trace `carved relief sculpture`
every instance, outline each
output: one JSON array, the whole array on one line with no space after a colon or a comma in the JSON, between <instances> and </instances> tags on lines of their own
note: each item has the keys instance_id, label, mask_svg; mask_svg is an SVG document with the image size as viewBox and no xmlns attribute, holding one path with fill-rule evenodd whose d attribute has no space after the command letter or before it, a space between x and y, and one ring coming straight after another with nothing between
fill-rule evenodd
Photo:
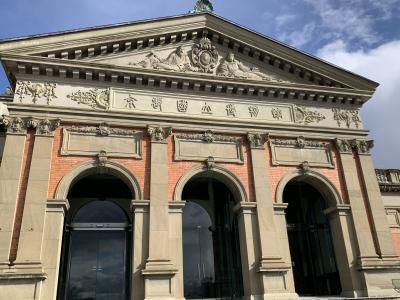
<instances>
[{"instance_id":1,"label":"carved relief sculpture","mask_svg":"<svg viewBox=\"0 0 400 300\"><path fill-rule=\"evenodd\" d=\"M160 142L165 143L167 138L172 134L172 127L155 127L149 126L148 129L148 133L151 138L151 141L154 142Z\"/></svg>"},{"instance_id":2,"label":"carved relief sculpture","mask_svg":"<svg viewBox=\"0 0 400 300\"><path fill-rule=\"evenodd\" d=\"M250 106L248 107L249 113L251 118L256 118L258 116L259 112L259 108L256 106Z\"/></svg>"},{"instance_id":3,"label":"carved relief sculpture","mask_svg":"<svg viewBox=\"0 0 400 300\"><path fill-rule=\"evenodd\" d=\"M227 116L231 116L236 117L237 111L236 113L236 108L234 104L227 104L226 107Z\"/></svg>"},{"instance_id":4,"label":"carved relief sculpture","mask_svg":"<svg viewBox=\"0 0 400 300\"><path fill-rule=\"evenodd\" d=\"M370 150L372 149L374 145L374 141L372 140L352 140L350 142L352 146L357 152L359 154L370 154Z\"/></svg>"},{"instance_id":5,"label":"carved relief sculpture","mask_svg":"<svg viewBox=\"0 0 400 300\"><path fill-rule=\"evenodd\" d=\"M188 101L186 100L178 100L177 103L177 108L178 112L187 112L188 105Z\"/></svg>"},{"instance_id":6,"label":"carved relief sculpture","mask_svg":"<svg viewBox=\"0 0 400 300\"><path fill-rule=\"evenodd\" d=\"M91 134L95 134L101 136L117 135L118 136L133 136L137 133L136 132L131 130L118 128L111 128L107 123L103 123L98 126L99 127L89 126L84 127L78 126L73 126L69 128L68 129L69 132L84 133Z\"/></svg>"},{"instance_id":7,"label":"carved relief sculpture","mask_svg":"<svg viewBox=\"0 0 400 300\"><path fill-rule=\"evenodd\" d=\"M152 104L151 104L154 110L155 109L161 111L162 111L162 98L160 97L153 97L152 100Z\"/></svg>"},{"instance_id":8,"label":"carved relief sculpture","mask_svg":"<svg viewBox=\"0 0 400 300\"><path fill-rule=\"evenodd\" d=\"M215 46L213 46L208 38L202 38L199 43L194 45L192 51L192 59L194 66L198 68L202 72L208 73L212 73L216 66L218 61L218 53Z\"/></svg>"},{"instance_id":9,"label":"carved relief sculpture","mask_svg":"<svg viewBox=\"0 0 400 300\"><path fill-rule=\"evenodd\" d=\"M59 119L54 120L44 119L45 120L38 121L36 129L36 135L41 135L50 136L54 135L56 128L60 126L61 120Z\"/></svg>"},{"instance_id":10,"label":"carved relief sculpture","mask_svg":"<svg viewBox=\"0 0 400 300\"><path fill-rule=\"evenodd\" d=\"M51 100L58 97L55 94L55 89L57 85L56 83L33 83L29 81L18 81L17 88L15 94L19 95L21 103L25 96L32 96L32 103L36 103L39 98L45 98L49 106Z\"/></svg>"},{"instance_id":11,"label":"carved relief sculpture","mask_svg":"<svg viewBox=\"0 0 400 300\"><path fill-rule=\"evenodd\" d=\"M359 125L361 122L359 115L359 112L356 110L343 110L335 108L331 110L334 112L334 120L336 120L339 127L341 127L342 123L343 122L349 129L352 122L357 127L355 128L359 128Z\"/></svg>"},{"instance_id":12,"label":"carved relief sculpture","mask_svg":"<svg viewBox=\"0 0 400 300\"><path fill-rule=\"evenodd\" d=\"M36 129L36 134L41 135L52 136L55 130L60 124L61 120L57 119L53 120L45 119L40 120L32 118L26 118L14 117L2 116L0 120L0 124L3 124L7 129L7 134L26 134L28 128Z\"/></svg>"},{"instance_id":13,"label":"carved relief sculpture","mask_svg":"<svg viewBox=\"0 0 400 300\"><path fill-rule=\"evenodd\" d=\"M125 107L129 109L133 109L136 108L135 102L139 101L138 100L134 98L130 93L128 97L129 98L124 99L126 103Z\"/></svg>"},{"instance_id":14,"label":"carved relief sculpture","mask_svg":"<svg viewBox=\"0 0 400 300\"><path fill-rule=\"evenodd\" d=\"M295 111L296 121L298 123L303 123L307 125L311 123L318 123L323 120L327 118L326 117L317 111L312 111L305 107L295 107Z\"/></svg>"},{"instance_id":15,"label":"carved relief sculpture","mask_svg":"<svg viewBox=\"0 0 400 300\"><path fill-rule=\"evenodd\" d=\"M278 81L278 79L260 72L257 67L249 67L245 65L241 62L236 59L233 52L229 52L225 58L221 62L217 69L217 75L227 77L246 79L264 80L273 81Z\"/></svg>"},{"instance_id":16,"label":"carved relief sculpture","mask_svg":"<svg viewBox=\"0 0 400 300\"><path fill-rule=\"evenodd\" d=\"M211 116L212 112L212 109L210 105L205 102L203 106L201 111L203 115L204 114L210 114Z\"/></svg>"},{"instance_id":17,"label":"carved relief sculpture","mask_svg":"<svg viewBox=\"0 0 400 300\"><path fill-rule=\"evenodd\" d=\"M336 145L340 153L352 153L352 146L349 140L341 139L335 139Z\"/></svg>"},{"instance_id":18,"label":"carved relief sculpture","mask_svg":"<svg viewBox=\"0 0 400 300\"><path fill-rule=\"evenodd\" d=\"M110 103L110 89L102 90L96 89L98 88L94 88L87 91L83 91L79 90L68 95L67 94L67 98L69 98L74 101L80 104L84 104L88 105L93 108L98 109L98 108L103 109L109 109Z\"/></svg>"},{"instance_id":19,"label":"carved relief sculpture","mask_svg":"<svg viewBox=\"0 0 400 300\"><path fill-rule=\"evenodd\" d=\"M279 108L272 108L271 111L272 117L277 120L283 119L282 118L282 110Z\"/></svg>"}]
</instances>

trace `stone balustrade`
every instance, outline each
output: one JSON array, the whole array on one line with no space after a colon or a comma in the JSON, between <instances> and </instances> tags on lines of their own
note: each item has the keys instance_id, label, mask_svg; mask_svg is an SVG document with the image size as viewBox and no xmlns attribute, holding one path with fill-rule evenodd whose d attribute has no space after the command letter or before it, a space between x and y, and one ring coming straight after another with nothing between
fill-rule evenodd
<instances>
[{"instance_id":1,"label":"stone balustrade","mask_svg":"<svg viewBox=\"0 0 400 300\"><path fill-rule=\"evenodd\" d=\"M381 192L399 192L400 190L400 169L376 169L375 171L380 188Z\"/></svg>"}]
</instances>

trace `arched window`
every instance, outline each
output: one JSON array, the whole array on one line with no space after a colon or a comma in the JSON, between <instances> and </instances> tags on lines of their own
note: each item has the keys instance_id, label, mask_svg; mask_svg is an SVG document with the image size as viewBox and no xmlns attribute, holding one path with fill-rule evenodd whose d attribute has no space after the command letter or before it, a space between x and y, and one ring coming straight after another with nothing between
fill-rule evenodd
<instances>
[{"instance_id":1,"label":"arched window","mask_svg":"<svg viewBox=\"0 0 400 300\"><path fill-rule=\"evenodd\" d=\"M130 295L129 286L129 270L131 258L130 238L131 226L131 221L126 212L132 196L129 190L122 181L114 177L106 175L93 175L85 178L74 185L69 194L69 200L71 204L71 208L67 216L66 220L63 248L63 266L60 284L59 299L68 300L98 300L103 299L128 300ZM116 197L111 197L113 193Z\"/></svg>"},{"instance_id":2,"label":"arched window","mask_svg":"<svg viewBox=\"0 0 400 300\"><path fill-rule=\"evenodd\" d=\"M286 185L283 194L283 201L287 203L286 216L287 227L294 279L296 291L299 295L308 296L316 296L339 295L341 291L341 285L337 267L329 221L324 212L326 208L326 201L318 190L311 185L305 182L293 180Z\"/></svg>"},{"instance_id":3,"label":"arched window","mask_svg":"<svg viewBox=\"0 0 400 300\"><path fill-rule=\"evenodd\" d=\"M186 299L235 299L243 296L242 270L237 217L233 209L236 203L232 193L223 183L209 177L198 177L189 181L183 189L182 198L187 202L183 210L183 248L184 294Z\"/></svg>"}]
</instances>

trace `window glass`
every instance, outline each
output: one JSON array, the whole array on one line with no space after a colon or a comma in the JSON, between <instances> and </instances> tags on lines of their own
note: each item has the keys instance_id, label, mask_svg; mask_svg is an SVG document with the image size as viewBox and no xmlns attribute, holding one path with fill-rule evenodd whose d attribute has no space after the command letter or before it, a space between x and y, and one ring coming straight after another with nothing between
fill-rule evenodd
<instances>
[{"instance_id":1,"label":"window glass","mask_svg":"<svg viewBox=\"0 0 400 300\"><path fill-rule=\"evenodd\" d=\"M73 223L127 223L128 219L124 211L116 204L112 202L108 201L92 201L80 208L73 218Z\"/></svg>"}]
</instances>

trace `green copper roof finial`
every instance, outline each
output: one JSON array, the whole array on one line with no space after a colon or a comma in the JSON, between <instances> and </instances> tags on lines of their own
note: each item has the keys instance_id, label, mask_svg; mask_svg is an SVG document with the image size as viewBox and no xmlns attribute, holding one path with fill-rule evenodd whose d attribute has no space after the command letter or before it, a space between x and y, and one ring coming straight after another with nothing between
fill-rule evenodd
<instances>
[{"instance_id":1,"label":"green copper roof finial","mask_svg":"<svg viewBox=\"0 0 400 300\"><path fill-rule=\"evenodd\" d=\"M194 13L209 12L213 12L213 7L212 3L208 0L197 0L197 1L193 10L189 12Z\"/></svg>"}]
</instances>

